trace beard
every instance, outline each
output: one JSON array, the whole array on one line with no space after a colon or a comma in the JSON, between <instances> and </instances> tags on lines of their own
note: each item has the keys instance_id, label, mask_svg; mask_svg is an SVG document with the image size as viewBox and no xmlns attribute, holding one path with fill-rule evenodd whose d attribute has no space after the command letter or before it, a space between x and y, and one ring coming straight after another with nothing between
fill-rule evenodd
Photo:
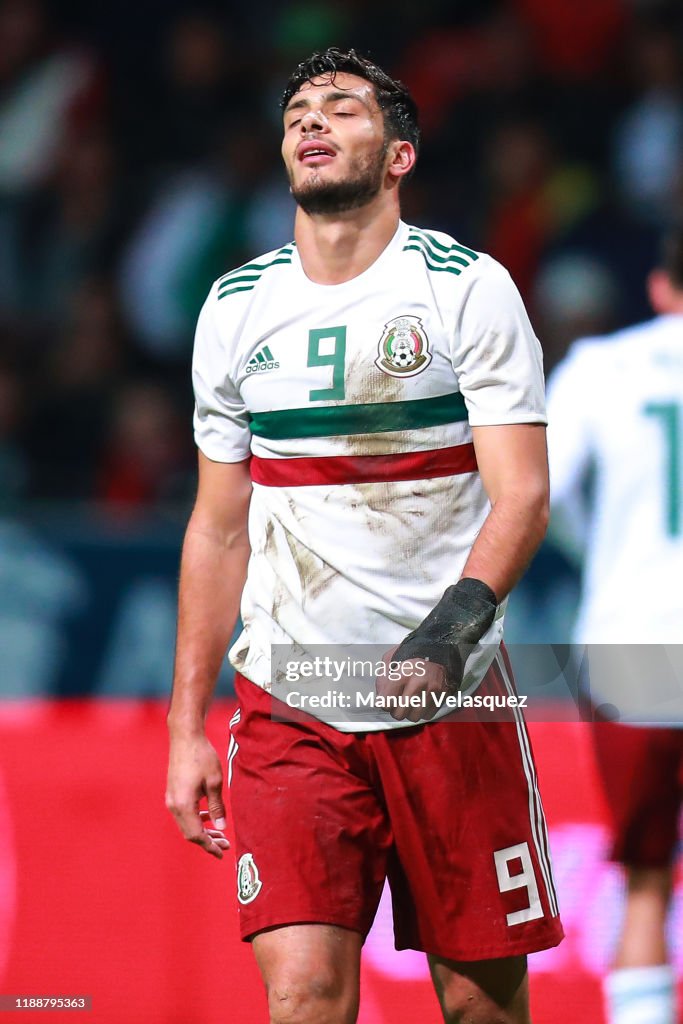
<instances>
[{"instance_id":1,"label":"beard","mask_svg":"<svg viewBox=\"0 0 683 1024\"><path fill-rule=\"evenodd\" d=\"M327 181L315 172L302 186L291 185L291 193L298 206L307 214L338 214L363 207L379 194L384 178L384 164L387 148L386 142L380 150L361 161L356 161L346 179L338 181Z\"/></svg>"}]
</instances>

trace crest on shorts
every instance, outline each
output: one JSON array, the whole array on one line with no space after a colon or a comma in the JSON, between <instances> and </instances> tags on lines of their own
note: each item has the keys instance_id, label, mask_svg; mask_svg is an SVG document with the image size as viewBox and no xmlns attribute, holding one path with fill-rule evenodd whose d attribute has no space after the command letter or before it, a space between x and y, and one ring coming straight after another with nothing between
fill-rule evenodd
<instances>
[{"instance_id":1,"label":"crest on shorts","mask_svg":"<svg viewBox=\"0 0 683 1024\"><path fill-rule=\"evenodd\" d=\"M432 356L429 350L429 342L420 318L412 315L401 315L390 320L386 325L378 346L378 356L374 363L380 370L394 377L408 377L420 373L430 364Z\"/></svg>"},{"instance_id":2,"label":"crest on shorts","mask_svg":"<svg viewBox=\"0 0 683 1024\"><path fill-rule=\"evenodd\" d=\"M256 898L262 887L262 883L259 877L259 873L251 853L245 853L240 857L237 868L237 879L238 899L241 904L249 904Z\"/></svg>"}]
</instances>

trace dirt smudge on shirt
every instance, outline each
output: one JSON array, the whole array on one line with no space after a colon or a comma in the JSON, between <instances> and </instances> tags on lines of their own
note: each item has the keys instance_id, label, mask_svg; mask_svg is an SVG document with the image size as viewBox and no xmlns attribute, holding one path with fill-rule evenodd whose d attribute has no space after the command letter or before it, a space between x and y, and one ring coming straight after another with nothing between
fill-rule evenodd
<instances>
[{"instance_id":1,"label":"dirt smudge on shirt","mask_svg":"<svg viewBox=\"0 0 683 1024\"><path fill-rule=\"evenodd\" d=\"M302 606L308 601L316 599L332 582L339 573L326 563L289 529L285 528L286 541L300 581ZM308 517L300 508L292 497L288 497L287 501L290 513L294 521L305 528L305 522Z\"/></svg>"},{"instance_id":2,"label":"dirt smudge on shirt","mask_svg":"<svg viewBox=\"0 0 683 1024\"><path fill-rule=\"evenodd\" d=\"M309 601L315 600L331 584L338 574L335 569L328 565L317 555L288 531L286 535L288 546L300 580L303 606Z\"/></svg>"},{"instance_id":3,"label":"dirt smudge on shirt","mask_svg":"<svg viewBox=\"0 0 683 1024\"><path fill-rule=\"evenodd\" d=\"M269 517L265 527L264 535L263 556L273 572L275 580L271 597L272 603L271 618L278 623L280 609L290 595L280 575L279 566L281 559L281 553L278 547L275 531L275 522Z\"/></svg>"},{"instance_id":4,"label":"dirt smudge on shirt","mask_svg":"<svg viewBox=\"0 0 683 1024\"><path fill-rule=\"evenodd\" d=\"M405 400L405 381L382 372L374 364L375 352L371 353L372 357L366 352L358 352L349 362L345 379L345 405L380 405ZM396 445L397 431L379 431L374 433L360 433L356 435L348 435L337 438L344 454L361 456L386 454L388 447L392 448ZM399 438L396 450L405 451L405 438Z\"/></svg>"}]
</instances>

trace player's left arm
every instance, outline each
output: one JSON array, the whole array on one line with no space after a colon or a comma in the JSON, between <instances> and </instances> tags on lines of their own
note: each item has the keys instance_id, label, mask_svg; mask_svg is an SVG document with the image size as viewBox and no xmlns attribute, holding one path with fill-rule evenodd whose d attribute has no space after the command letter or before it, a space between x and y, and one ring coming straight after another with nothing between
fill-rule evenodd
<instances>
[{"instance_id":1,"label":"player's left arm","mask_svg":"<svg viewBox=\"0 0 683 1024\"><path fill-rule=\"evenodd\" d=\"M476 271L462 287L453 338L452 360L459 387L467 407L480 476L492 507L473 545L459 580L447 589L432 611L402 642L391 657L403 662L425 657L441 666L447 689L459 689L468 652L485 637L495 620L497 609L519 578L542 540L547 527L549 496L542 353L520 296L507 271L488 256L478 259Z\"/></svg>"},{"instance_id":2,"label":"player's left arm","mask_svg":"<svg viewBox=\"0 0 683 1024\"><path fill-rule=\"evenodd\" d=\"M453 343L453 366L466 404L481 481L492 507L470 552L460 577L480 581L491 593L481 590L482 598L500 604L515 585L542 540L548 524L549 491L545 425L546 421L542 352L521 297L508 272L491 257L481 257L462 300Z\"/></svg>"},{"instance_id":3,"label":"player's left arm","mask_svg":"<svg viewBox=\"0 0 683 1024\"><path fill-rule=\"evenodd\" d=\"M498 606L518 581L544 537L549 519L549 489L545 426L539 422L472 427L480 476L492 507L473 545L458 582L447 589L441 600L427 617L389 656L390 660L412 662L426 658L433 662L422 674L401 682L400 687L404 693L415 692L423 688L440 691L444 686L453 691L459 687L468 652L484 635L493 623ZM394 718L416 721L423 713L399 709L392 713Z\"/></svg>"},{"instance_id":4,"label":"player's left arm","mask_svg":"<svg viewBox=\"0 0 683 1024\"><path fill-rule=\"evenodd\" d=\"M500 603L517 583L540 544L547 530L549 514L549 484L545 426L539 422L472 427L472 433L480 476L491 505L491 509L475 541L462 573L462 577L478 579L488 585Z\"/></svg>"}]
</instances>

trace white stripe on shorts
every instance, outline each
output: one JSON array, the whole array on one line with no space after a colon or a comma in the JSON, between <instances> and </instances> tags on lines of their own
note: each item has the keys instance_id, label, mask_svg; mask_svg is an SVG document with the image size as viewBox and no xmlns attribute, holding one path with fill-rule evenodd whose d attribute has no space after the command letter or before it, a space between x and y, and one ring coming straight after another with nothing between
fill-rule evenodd
<instances>
[{"instance_id":1,"label":"white stripe on shorts","mask_svg":"<svg viewBox=\"0 0 683 1024\"><path fill-rule=\"evenodd\" d=\"M231 785L233 770L233 761L239 749L239 744L231 734L227 756L228 776L228 786ZM241 716L241 708L238 707L230 720L229 725L230 731L239 723Z\"/></svg>"},{"instance_id":2,"label":"white stripe on shorts","mask_svg":"<svg viewBox=\"0 0 683 1024\"><path fill-rule=\"evenodd\" d=\"M235 739L231 735L227 757L228 773L228 786L230 786L232 781L233 767L233 761L239 749L239 745Z\"/></svg>"},{"instance_id":3,"label":"white stripe on shorts","mask_svg":"<svg viewBox=\"0 0 683 1024\"><path fill-rule=\"evenodd\" d=\"M529 811L532 834L552 916L556 916L559 912L553 880L552 867L550 860L547 829L534 766L525 722L521 710L515 706L513 710L520 747L521 756L529 794ZM496 655L496 662L501 672L505 686L510 696L516 694L507 672L502 653Z\"/></svg>"}]
</instances>

